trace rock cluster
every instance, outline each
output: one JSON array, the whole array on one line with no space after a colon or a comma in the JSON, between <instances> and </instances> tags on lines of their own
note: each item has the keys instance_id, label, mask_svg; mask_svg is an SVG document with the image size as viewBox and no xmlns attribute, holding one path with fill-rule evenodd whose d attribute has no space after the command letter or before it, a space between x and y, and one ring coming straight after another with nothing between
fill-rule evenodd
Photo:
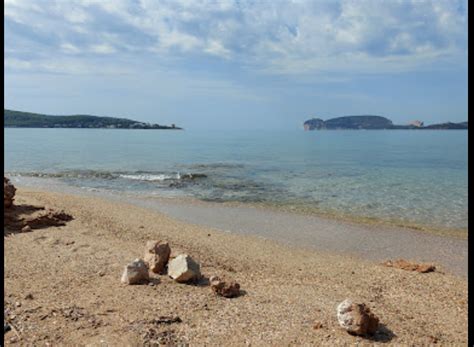
<instances>
[{"instance_id":1,"label":"rock cluster","mask_svg":"<svg viewBox=\"0 0 474 347\"><path fill-rule=\"evenodd\" d=\"M169 244L165 242L153 240L146 243L144 260L140 259L136 259L125 267L121 281L127 284L140 284L150 281L149 271L158 274L164 274L167 267L167 274L178 283L185 283L195 281L201 279L200 264L186 254L179 254L170 260L171 250ZM234 281L225 282L216 276L212 276L209 281L212 291L218 295L228 298L236 297L240 295L240 284Z\"/></svg>"},{"instance_id":2,"label":"rock cluster","mask_svg":"<svg viewBox=\"0 0 474 347\"><path fill-rule=\"evenodd\" d=\"M221 296L228 298L236 297L240 295L240 286L238 282L232 281L228 283L224 281L222 281L219 277L215 276L213 276L208 280L210 280L210 284L212 291Z\"/></svg>"},{"instance_id":3,"label":"rock cluster","mask_svg":"<svg viewBox=\"0 0 474 347\"><path fill-rule=\"evenodd\" d=\"M149 280L149 276L148 269L145 263L142 259L135 259L134 261L125 266L125 268L121 279L122 283L129 284L141 284L146 282Z\"/></svg>"},{"instance_id":4,"label":"rock cluster","mask_svg":"<svg viewBox=\"0 0 474 347\"><path fill-rule=\"evenodd\" d=\"M167 266L167 272L169 276L179 283L184 283L199 279L201 278L200 265L188 255L184 254L180 254L169 261L171 252L170 245L166 242L153 240L146 243L144 259L136 259L125 267L122 277L122 282L128 284L136 284L148 282L150 280L149 271L158 274L164 274Z\"/></svg>"},{"instance_id":5,"label":"rock cluster","mask_svg":"<svg viewBox=\"0 0 474 347\"><path fill-rule=\"evenodd\" d=\"M168 267L168 275L176 281L182 283L201 278L200 266L197 262L193 260L190 256L185 254L181 254L176 257L169 262Z\"/></svg>"},{"instance_id":6,"label":"rock cluster","mask_svg":"<svg viewBox=\"0 0 474 347\"><path fill-rule=\"evenodd\" d=\"M403 259L398 259L400 260L393 261L389 260L383 263L384 266L397 268L409 271L414 271L422 273L432 272L436 270L435 266L431 264L422 264L412 263L407 261Z\"/></svg>"},{"instance_id":7,"label":"rock cluster","mask_svg":"<svg viewBox=\"0 0 474 347\"><path fill-rule=\"evenodd\" d=\"M14 197L15 195L16 189L9 179L4 176L4 208L10 208L13 204Z\"/></svg>"},{"instance_id":8,"label":"rock cluster","mask_svg":"<svg viewBox=\"0 0 474 347\"><path fill-rule=\"evenodd\" d=\"M144 261L150 270L154 273L160 274L164 271L167 264L170 256L171 250L167 242L153 241L148 241L146 245L145 250Z\"/></svg>"},{"instance_id":9,"label":"rock cluster","mask_svg":"<svg viewBox=\"0 0 474 347\"><path fill-rule=\"evenodd\" d=\"M352 302L350 299L346 299L337 306L337 318L340 326L350 333L357 335L373 335L378 328L379 320L364 303L360 304Z\"/></svg>"}]
</instances>

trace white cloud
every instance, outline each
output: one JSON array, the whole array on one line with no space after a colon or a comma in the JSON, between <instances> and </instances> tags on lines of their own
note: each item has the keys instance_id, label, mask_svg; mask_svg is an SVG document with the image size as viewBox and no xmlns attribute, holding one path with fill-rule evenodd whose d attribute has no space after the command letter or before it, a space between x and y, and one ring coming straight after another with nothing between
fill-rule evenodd
<instances>
[{"instance_id":1,"label":"white cloud","mask_svg":"<svg viewBox=\"0 0 474 347\"><path fill-rule=\"evenodd\" d=\"M138 72L131 67L129 67L111 62L104 64L104 62L96 61L86 61L73 57L66 57L64 58L49 59L45 58L35 60L34 62L11 58L6 58L4 61L5 69L9 69L18 72L26 72L30 74L50 74L73 75L88 75L93 76L108 75L112 76L121 75L130 75L135 74Z\"/></svg>"},{"instance_id":2,"label":"white cloud","mask_svg":"<svg viewBox=\"0 0 474 347\"><path fill-rule=\"evenodd\" d=\"M13 58L7 58L4 60L4 64L5 68L10 68L23 70L27 70L31 69L33 63L26 61Z\"/></svg>"},{"instance_id":3,"label":"white cloud","mask_svg":"<svg viewBox=\"0 0 474 347\"><path fill-rule=\"evenodd\" d=\"M106 43L104 44L96 44L91 46L90 49L93 52L99 54L111 54L116 52L116 49L112 46Z\"/></svg>"},{"instance_id":4,"label":"white cloud","mask_svg":"<svg viewBox=\"0 0 474 347\"><path fill-rule=\"evenodd\" d=\"M164 48L168 48L177 47L185 51L190 51L194 49L200 48L202 45L202 41L198 38L192 35L174 30L173 31L161 32L159 38L161 43L160 47Z\"/></svg>"},{"instance_id":5,"label":"white cloud","mask_svg":"<svg viewBox=\"0 0 474 347\"><path fill-rule=\"evenodd\" d=\"M6 35L25 36L26 28L30 27L32 41L38 33L51 40L43 43L50 50L66 54L82 51L97 55L130 53L139 55L156 54L159 59L173 60L178 53L181 58L195 59L195 55L211 55L246 68L273 74L298 74L343 71L357 73L406 71L442 62L465 60L467 48L467 18L465 1L445 0L430 1L416 0L395 1L365 0L269 2L259 1L159 1L145 0L135 1L117 0L111 1L97 0L47 1L40 6L35 1L7 0L5 4L5 19L24 25L22 29L6 26ZM5 51L14 52L15 40L8 40Z\"/></svg>"},{"instance_id":6,"label":"white cloud","mask_svg":"<svg viewBox=\"0 0 474 347\"><path fill-rule=\"evenodd\" d=\"M80 52L80 49L74 45L70 43L64 43L60 46L62 50L62 51L66 52L64 53L76 54Z\"/></svg>"},{"instance_id":7,"label":"white cloud","mask_svg":"<svg viewBox=\"0 0 474 347\"><path fill-rule=\"evenodd\" d=\"M215 40L211 40L208 44L206 48L205 47L204 52L224 58L228 59L229 58L231 54L230 50L226 49L219 41Z\"/></svg>"},{"instance_id":8,"label":"white cloud","mask_svg":"<svg viewBox=\"0 0 474 347\"><path fill-rule=\"evenodd\" d=\"M80 24L85 23L89 20L89 16L86 11L82 9L76 8L71 9L66 9L64 12L65 18L72 23L78 23Z\"/></svg>"}]
</instances>

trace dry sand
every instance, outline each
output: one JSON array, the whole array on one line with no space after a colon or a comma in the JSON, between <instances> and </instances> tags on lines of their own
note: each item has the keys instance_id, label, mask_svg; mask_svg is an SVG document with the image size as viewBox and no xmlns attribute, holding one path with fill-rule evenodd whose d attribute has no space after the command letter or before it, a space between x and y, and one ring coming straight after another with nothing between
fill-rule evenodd
<instances>
[{"instance_id":1,"label":"dry sand","mask_svg":"<svg viewBox=\"0 0 474 347\"><path fill-rule=\"evenodd\" d=\"M152 340L173 345L253 346L322 345L396 345L419 346L432 344L461 346L467 344L467 283L464 278L441 272L423 274L386 267L376 263L330 253L305 250L249 235L238 235L176 221L158 212L124 203L95 198L18 189L16 204L44 205L64 210L75 218L65 226L45 228L8 236L4 238L5 306L15 329L5 334L5 345L128 346L151 345ZM216 275L238 281L245 294L232 300L215 296L205 282L197 285L176 284L166 276L157 276L156 285L127 286L119 282L125 264L143 255L145 242L151 239L168 240L174 253L185 252L200 262L204 276ZM336 305L347 298L366 303L380 319L382 327L372 339L351 336L339 327L336 318ZM177 316L181 321L172 321Z\"/></svg>"}]
</instances>

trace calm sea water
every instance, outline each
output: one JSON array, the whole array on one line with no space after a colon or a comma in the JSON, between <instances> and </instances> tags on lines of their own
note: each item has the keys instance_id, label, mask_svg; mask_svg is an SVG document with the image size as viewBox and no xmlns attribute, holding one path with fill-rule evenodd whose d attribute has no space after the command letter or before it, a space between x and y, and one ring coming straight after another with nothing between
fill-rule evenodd
<instances>
[{"instance_id":1,"label":"calm sea water","mask_svg":"<svg viewBox=\"0 0 474 347\"><path fill-rule=\"evenodd\" d=\"M18 182L29 177L43 177L56 179L69 185L93 189L140 194L150 196L189 197L218 202L232 201L267 204L352 217L365 217L438 228L467 228L468 207L467 164L467 131L325 131L305 132L301 130L240 132L123 130L87 129L17 129L5 128L5 172Z\"/></svg>"}]
</instances>

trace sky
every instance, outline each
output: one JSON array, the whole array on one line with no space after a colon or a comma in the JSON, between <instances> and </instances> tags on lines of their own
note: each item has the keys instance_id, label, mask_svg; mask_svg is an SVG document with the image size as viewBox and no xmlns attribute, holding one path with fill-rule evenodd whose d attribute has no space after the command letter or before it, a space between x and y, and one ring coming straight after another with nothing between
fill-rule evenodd
<instances>
[{"instance_id":1,"label":"sky","mask_svg":"<svg viewBox=\"0 0 474 347\"><path fill-rule=\"evenodd\" d=\"M4 22L5 108L47 114L87 114L123 117L160 124L176 124L188 129L265 129L301 128L304 121L314 117L325 119L343 115L372 114L388 117L396 124L405 124L414 119L423 120L425 124L467 120L467 1L353 0L315 0L297 1L285 0L219 1L145 0L6 0Z\"/></svg>"}]
</instances>

